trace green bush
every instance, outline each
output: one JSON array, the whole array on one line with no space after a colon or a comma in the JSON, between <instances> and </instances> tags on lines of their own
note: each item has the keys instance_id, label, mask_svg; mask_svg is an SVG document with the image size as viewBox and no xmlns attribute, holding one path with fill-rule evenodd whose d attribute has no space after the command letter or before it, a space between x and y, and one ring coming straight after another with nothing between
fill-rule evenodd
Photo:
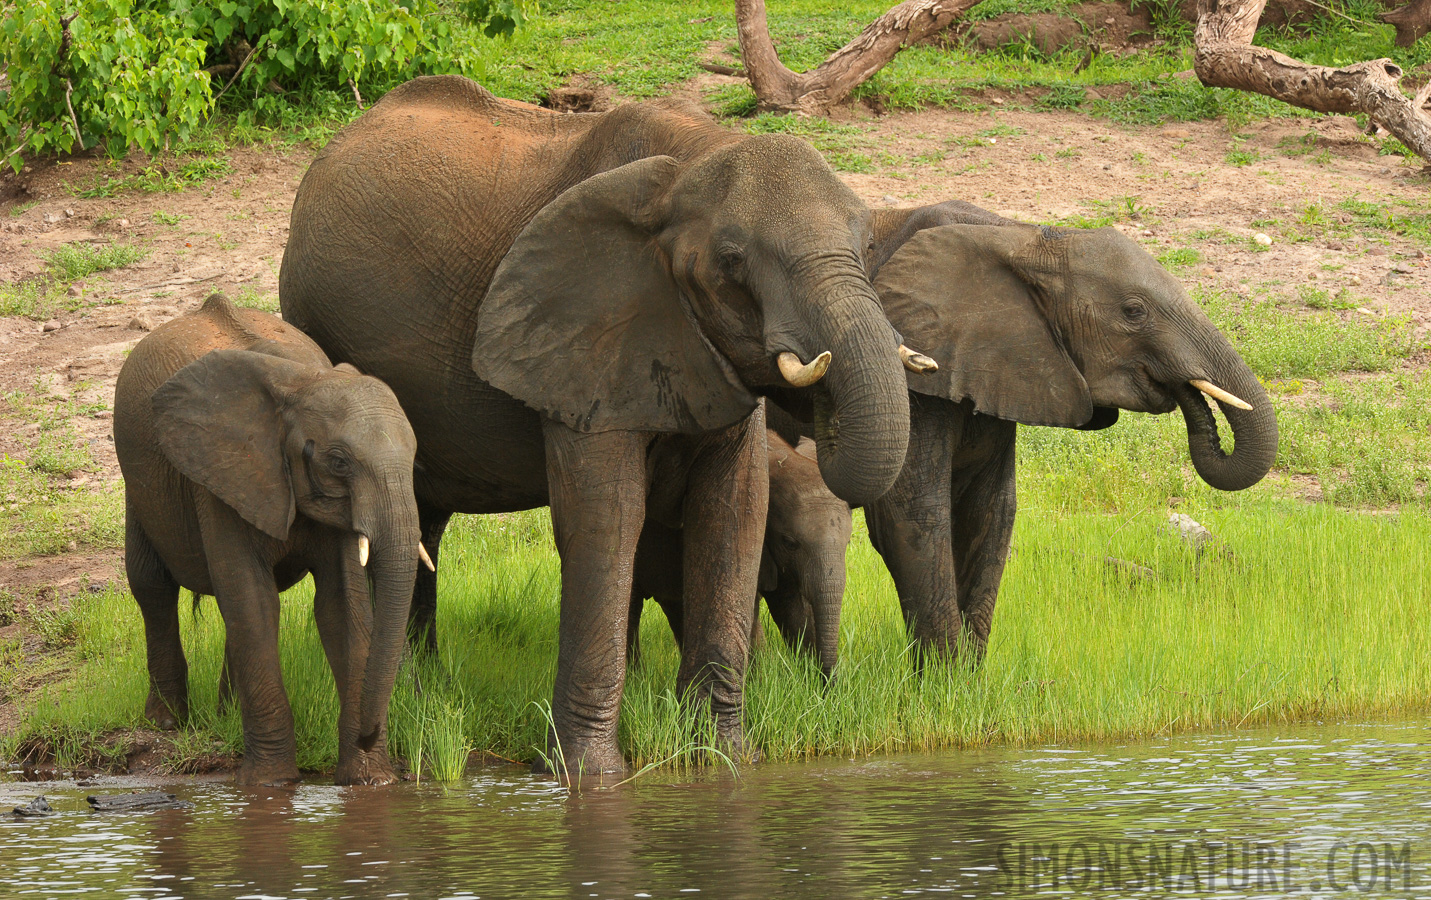
<instances>
[{"instance_id":1,"label":"green bush","mask_svg":"<svg viewBox=\"0 0 1431 900\"><path fill-rule=\"evenodd\" d=\"M446 14L436 0L245 0L27 0L0 11L0 67L8 72L8 84L0 90L0 160L19 171L24 153L71 152L101 144L114 156L133 148L154 152L186 140L224 94L237 104L250 103L265 93L395 83L419 74L462 70L465 65L453 49L455 32L468 23L483 26L488 35L510 34L521 20L524 0L463 0L460 18Z\"/></svg>"}]
</instances>

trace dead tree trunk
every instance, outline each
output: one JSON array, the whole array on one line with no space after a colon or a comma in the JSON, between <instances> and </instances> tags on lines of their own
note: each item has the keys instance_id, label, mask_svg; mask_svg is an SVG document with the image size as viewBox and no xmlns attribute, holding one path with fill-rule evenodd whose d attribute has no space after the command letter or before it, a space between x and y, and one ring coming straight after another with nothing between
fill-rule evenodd
<instances>
[{"instance_id":1,"label":"dead tree trunk","mask_svg":"<svg viewBox=\"0 0 1431 900\"><path fill-rule=\"evenodd\" d=\"M871 23L858 36L811 71L796 74L781 63L768 30L764 0L735 0L740 48L747 76L763 110L815 115L823 113L886 65L904 47L939 31L982 0L905 0Z\"/></svg>"},{"instance_id":2,"label":"dead tree trunk","mask_svg":"<svg viewBox=\"0 0 1431 900\"><path fill-rule=\"evenodd\" d=\"M1409 47L1431 30L1431 0L1413 0L1410 4L1394 11L1381 13L1377 18L1381 21L1393 25L1396 32L1395 44L1400 47Z\"/></svg>"},{"instance_id":3,"label":"dead tree trunk","mask_svg":"<svg viewBox=\"0 0 1431 900\"><path fill-rule=\"evenodd\" d=\"M1194 69L1204 85L1259 93L1301 108L1330 113L1365 113L1420 156L1431 161L1431 119L1423 110L1424 92L1413 99L1400 90L1401 68L1387 58L1336 68L1311 65L1251 43L1267 0L1199 0L1199 14L1194 36Z\"/></svg>"}]
</instances>

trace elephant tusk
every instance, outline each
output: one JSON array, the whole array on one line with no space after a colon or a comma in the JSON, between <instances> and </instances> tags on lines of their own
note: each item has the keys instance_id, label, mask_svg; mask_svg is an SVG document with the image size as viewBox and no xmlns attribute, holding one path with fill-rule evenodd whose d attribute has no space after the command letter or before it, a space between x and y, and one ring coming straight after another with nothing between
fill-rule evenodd
<instances>
[{"instance_id":1,"label":"elephant tusk","mask_svg":"<svg viewBox=\"0 0 1431 900\"><path fill-rule=\"evenodd\" d=\"M1189 381L1190 385L1212 398L1220 402L1242 410L1250 411L1254 408L1245 401L1206 380L1194 379Z\"/></svg>"},{"instance_id":2,"label":"elephant tusk","mask_svg":"<svg viewBox=\"0 0 1431 900\"><path fill-rule=\"evenodd\" d=\"M779 354L777 361L780 372L789 384L795 387L807 387L816 383L826 374L833 355L828 351L824 351L808 364L802 364L796 354L787 351Z\"/></svg>"},{"instance_id":3,"label":"elephant tusk","mask_svg":"<svg viewBox=\"0 0 1431 900\"><path fill-rule=\"evenodd\" d=\"M925 355L912 350L901 343L899 347L899 354L904 367L910 371L921 374L929 374L937 371L939 367L936 361Z\"/></svg>"},{"instance_id":4,"label":"elephant tusk","mask_svg":"<svg viewBox=\"0 0 1431 900\"><path fill-rule=\"evenodd\" d=\"M366 567L369 557L370 544L368 536L360 534L358 538L358 552L360 565Z\"/></svg>"},{"instance_id":5,"label":"elephant tusk","mask_svg":"<svg viewBox=\"0 0 1431 900\"><path fill-rule=\"evenodd\" d=\"M419 541L417 545L418 554L421 560L431 572L435 572L435 564L429 555L422 543Z\"/></svg>"}]
</instances>

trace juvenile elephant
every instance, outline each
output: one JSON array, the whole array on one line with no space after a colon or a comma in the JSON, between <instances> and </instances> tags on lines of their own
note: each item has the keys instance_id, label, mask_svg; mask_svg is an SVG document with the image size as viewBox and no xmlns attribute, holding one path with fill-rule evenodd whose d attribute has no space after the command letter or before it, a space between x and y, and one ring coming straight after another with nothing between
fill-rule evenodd
<instances>
[{"instance_id":1,"label":"juvenile elephant","mask_svg":"<svg viewBox=\"0 0 1431 900\"><path fill-rule=\"evenodd\" d=\"M845 556L853 528L849 504L832 494L819 475L814 442L804 437L794 447L773 430L767 430L769 502L759 574L758 595L751 598L754 605L763 597L773 620L789 645L815 654L826 677L832 676L838 660L839 619L846 578ZM664 611L679 646L683 641L682 531L648 520L638 545L627 636L628 660L639 654L640 617L646 598L655 599Z\"/></svg>"},{"instance_id":2,"label":"juvenile elephant","mask_svg":"<svg viewBox=\"0 0 1431 900\"><path fill-rule=\"evenodd\" d=\"M160 326L134 348L118 376L114 415L115 446L125 483L126 519L125 558L129 584L144 617L150 685L145 714L162 728L173 728L188 716L187 663L179 640L179 587L215 597L226 629L225 678L235 687L242 712L245 754L236 780L245 784L297 781L293 721L281 678L278 643L279 593L313 572L315 617L340 697L338 783L385 783L394 780L386 749L386 712L400 659L420 548L412 475L416 441L395 397L385 385L346 366L335 369L311 339L274 317L237 307L215 294L197 311Z\"/></svg>"},{"instance_id":3,"label":"juvenile elephant","mask_svg":"<svg viewBox=\"0 0 1431 900\"><path fill-rule=\"evenodd\" d=\"M791 385L808 396L816 422L820 470L833 493L850 502L869 503L889 489L901 467L907 442L909 401L897 339L876 298L864 262L873 238L870 212L809 145L791 136L732 134L704 116L644 103L605 113L565 115L499 100L466 78L419 78L394 90L333 139L310 167L297 193L280 279L282 313L330 354L390 383L408 415L419 442L416 483L424 539L434 554L450 514L512 511L550 504L562 570L560 633L549 742L560 745L573 773L623 769L617 734L632 567L651 492L680 500L670 512L684 528L684 647L677 688L709 699L722 740L741 747L742 689L766 509L766 445L757 396L770 386ZM436 579L420 574L414 614L419 641L432 643ZM648 464L671 444L681 465L662 473Z\"/></svg>"},{"instance_id":4,"label":"juvenile elephant","mask_svg":"<svg viewBox=\"0 0 1431 900\"><path fill-rule=\"evenodd\" d=\"M1086 230L1039 227L1015 222L958 201L933 206L878 212L872 267L881 302L895 328L938 361L938 372L909 378L912 433L904 467L891 490L864 508L870 536L893 576L907 626L921 651L953 652L962 634L981 656L989 635L1015 517L1015 423L1094 429L1113 425L1120 409L1154 413L1183 410L1194 468L1207 483L1221 490L1242 490L1261 480L1276 459L1277 425L1274 410L1256 376L1176 280L1134 242L1112 228ZM1204 395L1214 398L1236 437L1233 453L1222 452L1215 418Z\"/></svg>"}]
</instances>

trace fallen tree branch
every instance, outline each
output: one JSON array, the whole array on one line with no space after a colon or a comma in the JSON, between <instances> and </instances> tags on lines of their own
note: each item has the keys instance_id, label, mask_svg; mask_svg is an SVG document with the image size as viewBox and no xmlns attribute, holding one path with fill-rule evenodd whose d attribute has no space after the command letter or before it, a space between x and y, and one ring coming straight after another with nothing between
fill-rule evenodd
<instances>
[{"instance_id":1,"label":"fallen tree branch","mask_svg":"<svg viewBox=\"0 0 1431 900\"><path fill-rule=\"evenodd\" d=\"M1399 88L1403 70L1390 59L1373 60L1337 68L1311 65L1251 43L1267 0L1199 0L1198 20L1194 35L1194 70L1204 85L1258 93L1295 106L1319 112L1349 114L1364 113L1399 139L1423 159L1431 160L1431 118Z\"/></svg>"},{"instance_id":2,"label":"fallen tree branch","mask_svg":"<svg viewBox=\"0 0 1431 900\"><path fill-rule=\"evenodd\" d=\"M813 70L798 74L781 64L768 29L765 0L735 0L740 49L746 73L762 109L811 115L823 113L886 65L903 48L938 32L982 0L905 0L871 23L856 37Z\"/></svg>"},{"instance_id":3,"label":"fallen tree branch","mask_svg":"<svg viewBox=\"0 0 1431 900\"><path fill-rule=\"evenodd\" d=\"M743 69L726 66L718 64L701 62L697 64L701 69L719 75L739 77L746 77L747 73Z\"/></svg>"}]
</instances>

